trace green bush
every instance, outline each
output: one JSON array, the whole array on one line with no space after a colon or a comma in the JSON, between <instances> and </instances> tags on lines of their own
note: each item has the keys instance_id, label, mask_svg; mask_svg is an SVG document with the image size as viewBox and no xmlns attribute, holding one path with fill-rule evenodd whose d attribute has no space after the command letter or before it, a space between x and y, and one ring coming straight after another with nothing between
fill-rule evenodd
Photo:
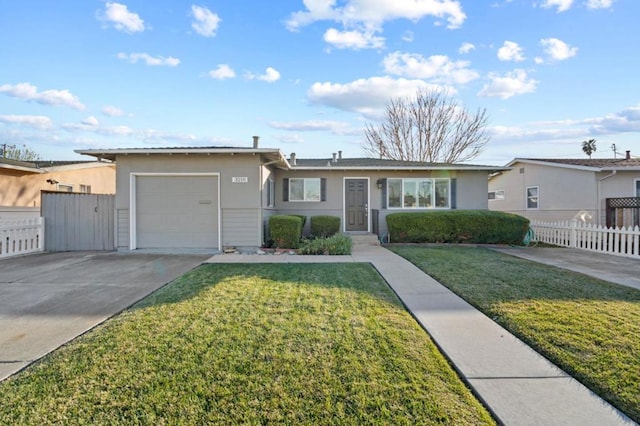
<instances>
[{"instance_id":1,"label":"green bush","mask_svg":"<svg viewBox=\"0 0 640 426\"><path fill-rule=\"evenodd\" d=\"M303 241L302 245L300 248L300 254L309 255L351 255L352 241L350 237L342 234L338 234L327 238L319 238Z\"/></svg>"},{"instance_id":2,"label":"green bush","mask_svg":"<svg viewBox=\"0 0 640 426\"><path fill-rule=\"evenodd\" d=\"M301 226L300 224L301 235L304 235L304 227L306 223L307 219L307 216L305 215L290 215L296 217L297 217L301 219Z\"/></svg>"},{"instance_id":3,"label":"green bush","mask_svg":"<svg viewBox=\"0 0 640 426\"><path fill-rule=\"evenodd\" d=\"M321 238L326 238L334 235L338 233L340 229L340 218L336 216L320 215L316 216L311 216L310 222L311 234L316 237Z\"/></svg>"},{"instance_id":4,"label":"green bush","mask_svg":"<svg viewBox=\"0 0 640 426\"><path fill-rule=\"evenodd\" d=\"M518 215L495 211L479 210L449 210L445 211L421 212L406 212L389 214L386 218L390 238L390 242L399 243L471 243L516 244L521 243L529 227L529 220Z\"/></svg>"},{"instance_id":5,"label":"green bush","mask_svg":"<svg viewBox=\"0 0 640 426\"><path fill-rule=\"evenodd\" d=\"M269 218L269 235L275 246L279 248L298 248L301 237L301 217L285 215L276 215Z\"/></svg>"}]
</instances>

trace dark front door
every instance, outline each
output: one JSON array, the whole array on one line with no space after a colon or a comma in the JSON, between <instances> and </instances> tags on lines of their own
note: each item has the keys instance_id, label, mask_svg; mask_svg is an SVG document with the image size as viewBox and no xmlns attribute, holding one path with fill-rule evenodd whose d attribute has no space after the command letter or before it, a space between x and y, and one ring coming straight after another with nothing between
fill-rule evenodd
<instances>
[{"instance_id":1,"label":"dark front door","mask_svg":"<svg viewBox=\"0 0 640 426\"><path fill-rule=\"evenodd\" d=\"M368 179L345 179L345 231L368 231Z\"/></svg>"}]
</instances>

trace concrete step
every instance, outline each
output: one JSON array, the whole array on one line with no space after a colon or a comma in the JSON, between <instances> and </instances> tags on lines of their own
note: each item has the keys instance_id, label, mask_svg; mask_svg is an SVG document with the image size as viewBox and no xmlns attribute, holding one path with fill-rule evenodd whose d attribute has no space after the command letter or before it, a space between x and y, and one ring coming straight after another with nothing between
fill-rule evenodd
<instances>
[{"instance_id":1,"label":"concrete step","mask_svg":"<svg viewBox=\"0 0 640 426\"><path fill-rule=\"evenodd\" d=\"M377 235L373 234L348 234L351 238L354 245L380 245Z\"/></svg>"}]
</instances>

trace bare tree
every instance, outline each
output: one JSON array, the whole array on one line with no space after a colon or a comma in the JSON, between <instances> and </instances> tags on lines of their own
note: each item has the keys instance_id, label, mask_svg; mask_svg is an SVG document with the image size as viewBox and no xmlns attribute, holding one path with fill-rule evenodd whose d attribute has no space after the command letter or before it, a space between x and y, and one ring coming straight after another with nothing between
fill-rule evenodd
<instances>
[{"instance_id":1,"label":"bare tree","mask_svg":"<svg viewBox=\"0 0 640 426\"><path fill-rule=\"evenodd\" d=\"M0 144L0 158L4 158L16 160L21 161L36 161L41 159L40 155L36 152L25 145L21 147L15 146L17 145Z\"/></svg>"},{"instance_id":2,"label":"bare tree","mask_svg":"<svg viewBox=\"0 0 640 426\"><path fill-rule=\"evenodd\" d=\"M596 139L589 139L591 140L586 140L582 142L582 149L584 153L588 155L591 160L591 157L592 153L596 151Z\"/></svg>"},{"instance_id":3,"label":"bare tree","mask_svg":"<svg viewBox=\"0 0 640 426\"><path fill-rule=\"evenodd\" d=\"M363 147L364 151L369 155L381 158L398 160L451 163L468 161L478 156L490 138L485 132L489 120L486 109L478 109L475 113L471 113L454 99L448 93L434 90L419 90L414 98L393 98L386 107L384 120L377 125L366 123Z\"/></svg>"}]
</instances>

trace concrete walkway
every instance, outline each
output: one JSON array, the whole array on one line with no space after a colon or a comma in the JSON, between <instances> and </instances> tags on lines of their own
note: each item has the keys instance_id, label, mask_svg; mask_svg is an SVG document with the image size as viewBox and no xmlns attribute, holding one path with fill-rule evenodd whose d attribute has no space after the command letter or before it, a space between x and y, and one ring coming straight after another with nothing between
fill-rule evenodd
<instances>
[{"instance_id":1,"label":"concrete walkway","mask_svg":"<svg viewBox=\"0 0 640 426\"><path fill-rule=\"evenodd\" d=\"M355 244L351 256L246 255L236 254L213 256L207 263L298 263L363 262L373 264L417 320L424 327L462 376L489 408L497 419L505 425L598 425L634 425L634 422L466 302L406 260L377 245Z\"/></svg>"}]
</instances>

